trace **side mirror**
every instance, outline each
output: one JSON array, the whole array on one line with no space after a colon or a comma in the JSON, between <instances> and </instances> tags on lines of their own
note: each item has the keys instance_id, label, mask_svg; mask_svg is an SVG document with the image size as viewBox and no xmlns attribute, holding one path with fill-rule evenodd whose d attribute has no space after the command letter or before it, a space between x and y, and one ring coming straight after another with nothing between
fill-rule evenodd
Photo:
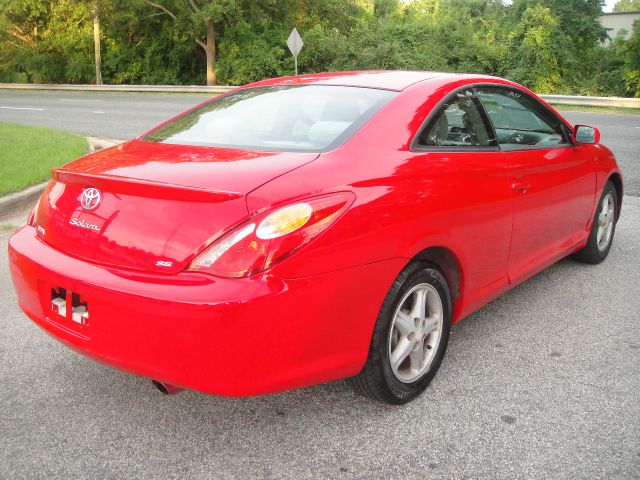
<instances>
[{"instance_id":1,"label":"side mirror","mask_svg":"<svg viewBox=\"0 0 640 480\"><path fill-rule=\"evenodd\" d=\"M574 129L574 133L573 138L575 142L579 144L598 144L600 140L600 134L599 130L595 127L584 125L576 125Z\"/></svg>"}]
</instances>

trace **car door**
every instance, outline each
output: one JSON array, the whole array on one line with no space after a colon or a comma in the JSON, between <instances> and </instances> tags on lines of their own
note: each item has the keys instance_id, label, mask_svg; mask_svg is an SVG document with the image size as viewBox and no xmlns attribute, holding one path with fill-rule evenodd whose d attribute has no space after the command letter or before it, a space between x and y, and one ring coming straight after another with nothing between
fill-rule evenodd
<instances>
[{"instance_id":1,"label":"car door","mask_svg":"<svg viewBox=\"0 0 640 480\"><path fill-rule=\"evenodd\" d=\"M414 202L428 212L428 220L422 228L426 233L430 229L437 231L451 242L464 272L464 311L468 313L498 294L508 284L507 263L512 225L511 198L509 167L500 154L488 121L472 88L451 93L433 112L411 144L412 158L397 173L402 175L406 171L414 186L410 190L429 193L416 198Z\"/></svg>"},{"instance_id":2,"label":"car door","mask_svg":"<svg viewBox=\"0 0 640 480\"><path fill-rule=\"evenodd\" d=\"M584 238L594 202L596 180L591 157L583 152L582 148L573 144L568 127L550 110L532 96L518 89L504 86L493 86L476 88L479 98L494 128L502 155L507 159L511 170L511 184L513 199L513 227L509 260L509 276L512 282L529 276L560 257Z\"/></svg>"}]
</instances>

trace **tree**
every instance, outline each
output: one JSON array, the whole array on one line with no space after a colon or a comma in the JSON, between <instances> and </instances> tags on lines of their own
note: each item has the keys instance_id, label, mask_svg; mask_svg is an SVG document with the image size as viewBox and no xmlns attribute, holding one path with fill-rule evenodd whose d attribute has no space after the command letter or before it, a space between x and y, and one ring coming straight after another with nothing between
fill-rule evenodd
<instances>
[{"instance_id":1,"label":"tree","mask_svg":"<svg viewBox=\"0 0 640 480\"><path fill-rule=\"evenodd\" d=\"M640 97L640 20L635 20L633 28L633 32L630 38L625 45L625 50L623 54L624 61L623 74L628 88L636 97Z\"/></svg>"},{"instance_id":2,"label":"tree","mask_svg":"<svg viewBox=\"0 0 640 480\"><path fill-rule=\"evenodd\" d=\"M399 0L374 0L374 12L375 16L382 17L393 14L398 12L400 8L400 4Z\"/></svg>"},{"instance_id":3,"label":"tree","mask_svg":"<svg viewBox=\"0 0 640 480\"><path fill-rule=\"evenodd\" d=\"M513 48L510 58L512 64L511 77L517 81L540 93L552 93L558 90L562 83L564 71L563 64L567 63L563 55L570 54L569 46L570 42L560 26L559 20L555 17L550 9L541 5L536 5L525 10L521 20L516 26L510 38Z\"/></svg>"},{"instance_id":4,"label":"tree","mask_svg":"<svg viewBox=\"0 0 640 480\"><path fill-rule=\"evenodd\" d=\"M70 81L90 82L93 78L92 68L93 62L91 36L92 26L90 22L91 16L86 4L66 1L46 2L39 0L4 0L0 5L0 21L4 26L0 31L0 38L7 41L1 48L8 72L0 72L1 77L7 76L41 83Z\"/></svg>"},{"instance_id":5,"label":"tree","mask_svg":"<svg viewBox=\"0 0 640 480\"><path fill-rule=\"evenodd\" d=\"M484 73L511 78L538 92L597 95L640 95L639 35L635 31L630 39L616 38L605 48L599 41L606 35L598 20L603 0L514 0L509 4L501 0L53 0L0 0L0 81L19 82L99 83L100 75L105 83L164 84L224 83L234 85L293 73L293 60L286 47L286 39L294 25L306 41L298 61L302 73L360 69L414 69Z\"/></svg>"},{"instance_id":6,"label":"tree","mask_svg":"<svg viewBox=\"0 0 640 480\"><path fill-rule=\"evenodd\" d=\"M640 0L620 0L614 5L613 10L615 12L623 12L636 11L640 11Z\"/></svg>"},{"instance_id":7,"label":"tree","mask_svg":"<svg viewBox=\"0 0 640 480\"><path fill-rule=\"evenodd\" d=\"M145 3L170 17L181 28L193 33L193 41L204 50L206 58L206 73L208 85L215 85L217 81L216 69L217 51L217 37L223 34L225 27L239 20L242 16L243 10L251 10L255 11L260 9L261 4L273 5L276 0L258 0L254 1L246 0L211 0L207 1L195 0L182 1L176 0L159 3L164 0L144 0Z\"/></svg>"},{"instance_id":8,"label":"tree","mask_svg":"<svg viewBox=\"0 0 640 480\"><path fill-rule=\"evenodd\" d=\"M102 85L101 64L101 53L100 30L100 13L98 1L94 0L92 7L93 21L94 54L95 60L96 81L96 85Z\"/></svg>"},{"instance_id":9,"label":"tree","mask_svg":"<svg viewBox=\"0 0 640 480\"><path fill-rule=\"evenodd\" d=\"M222 0L218 2L205 4L204 10L197 5L195 0L189 0L189 5L193 8L194 15L197 19L204 23L205 29L205 40L203 41L197 34L194 41L205 51L206 57L206 63L207 85L216 85L216 73L214 67L216 60L217 49L216 45L215 28L215 21L221 22L228 15L230 11L236 9L234 0L228 1Z\"/></svg>"},{"instance_id":10,"label":"tree","mask_svg":"<svg viewBox=\"0 0 640 480\"><path fill-rule=\"evenodd\" d=\"M591 48L607 38L606 30L601 24L599 20L605 1L601 0L514 0L513 7L519 19L528 7L542 6L548 8L551 12L553 17L557 19L562 30L572 41L574 52L576 48L582 51Z\"/></svg>"}]
</instances>

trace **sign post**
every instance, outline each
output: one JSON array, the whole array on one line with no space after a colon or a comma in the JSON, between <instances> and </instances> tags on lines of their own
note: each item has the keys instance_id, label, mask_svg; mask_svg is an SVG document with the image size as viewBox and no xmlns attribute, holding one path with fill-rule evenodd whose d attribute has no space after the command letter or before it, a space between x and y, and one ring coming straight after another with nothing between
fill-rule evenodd
<instances>
[{"instance_id":1,"label":"sign post","mask_svg":"<svg viewBox=\"0 0 640 480\"><path fill-rule=\"evenodd\" d=\"M293 28L289 36L287 41L287 45L294 57L295 75L298 75L298 68L297 63L298 55L304 44L303 41L296 28Z\"/></svg>"}]
</instances>

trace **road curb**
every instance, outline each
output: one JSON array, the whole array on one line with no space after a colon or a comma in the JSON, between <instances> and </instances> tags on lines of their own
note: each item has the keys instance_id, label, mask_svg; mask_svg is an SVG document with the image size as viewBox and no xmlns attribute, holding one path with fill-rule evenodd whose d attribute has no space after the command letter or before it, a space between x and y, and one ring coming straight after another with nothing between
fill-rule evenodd
<instances>
[{"instance_id":1,"label":"road curb","mask_svg":"<svg viewBox=\"0 0 640 480\"><path fill-rule=\"evenodd\" d=\"M109 138L101 137L86 137L89 145L89 152L92 153L97 151L115 146L124 142L124 140L113 139Z\"/></svg>"},{"instance_id":2,"label":"road curb","mask_svg":"<svg viewBox=\"0 0 640 480\"><path fill-rule=\"evenodd\" d=\"M15 216L21 214L29 205L33 205L41 195L48 182L45 182L29 187L27 189L0 197L0 222L5 223L5 220L10 219ZM7 223L11 224L14 222L9 222Z\"/></svg>"},{"instance_id":3,"label":"road curb","mask_svg":"<svg viewBox=\"0 0 640 480\"><path fill-rule=\"evenodd\" d=\"M26 222L26 217L30 208L34 205L44 190L49 181L47 181L31 186L21 191L13 193L0 197L0 226L7 228L20 226ZM123 143L123 141L114 139L98 137L87 137L88 149L88 154Z\"/></svg>"}]
</instances>

